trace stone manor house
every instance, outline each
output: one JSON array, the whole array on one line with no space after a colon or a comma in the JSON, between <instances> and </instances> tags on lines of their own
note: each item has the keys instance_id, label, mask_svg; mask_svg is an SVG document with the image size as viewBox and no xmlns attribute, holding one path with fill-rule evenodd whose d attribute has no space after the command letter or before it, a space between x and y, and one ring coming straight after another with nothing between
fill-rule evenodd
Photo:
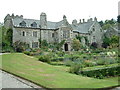
<instances>
[{"instance_id":1,"label":"stone manor house","mask_svg":"<svg viewBox=\"0 0 120 90\"><path fill-rule=\"evenodd\" d=\"M26 42L32 48L39 48L40 45L39 40L45 40L49 43L60 42L63 40L65 40L65 44L63 45L63 49L64 51L68 51L72 50L72 39L79 35L80 36L86 36L89 42L89 44L92 44L94 42L98 43L99 47L102 43L103 31L97 20L96 16L94 19L94 20L91 18L87 20L87 22L86 23L84 19L77 22L77 20L73 20L71 25L69 22L68 23L66 16L64 15L62 20L58 22L55 22L47 21L47 15L45 13L41 13L40 18L40 20L28 19L23 18L22 14L21 16L20 16L12 14L13 15L8 14L4 19L4 26L7 28L12 28L13 32L13 43L15 43L17 41ZM85 40L83 37L82 42L82 44L85 45Z\"/></svg>"}]
</instances>

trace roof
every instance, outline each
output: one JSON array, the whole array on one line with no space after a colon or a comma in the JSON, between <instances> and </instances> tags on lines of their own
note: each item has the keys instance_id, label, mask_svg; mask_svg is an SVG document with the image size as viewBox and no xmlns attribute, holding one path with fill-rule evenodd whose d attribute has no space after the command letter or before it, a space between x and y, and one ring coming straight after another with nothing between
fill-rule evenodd
<instances>
[{"instance_id":1,"label":"roof","mask_svg":"<svg viewBox=\"0 0 120 90\"><path fill-rule=\"evenodd\" d=\"M33 28L35 27L31 27L31 24L35 22L37 25L38 26L34 28L41 28L39 27L40 25L40 20L28 19L19 18L15 18L11 21L13 21L13 25L16 27L21 27L19 24L24 21L26 23L26 27ZM47 21L47 29L57 29L62 25L64 24L64 20L60 20L62 21L56 22Z\"/></svg>"},{"instance_id":2,"label":"roof","mask_svg":"<svg viewBox=\"0 0 120 90\"><path fill-rule=\"evenodd\" d=\"M90 21L92 22L87 22L80 24L76 26L72 25L73 31L76 31L80 33L88 33L88 32L90 28L94 23L94 21Z\"/></svg>"},{"instance_id":3,"label":"roof","mask_svg":"<svg viewBox=\"0 0 120 90\"><path fill-rule=\"evenodd\" d=\"M26 24L26 27L31 27L31 24L35 22L37 23L37 27L35 28L39 28L40 22L39 20L29 19L18 18L14 18L13 21L13 25L17 27L22 27L19 25L23 20Z\"/></svg>"}]
</instances>

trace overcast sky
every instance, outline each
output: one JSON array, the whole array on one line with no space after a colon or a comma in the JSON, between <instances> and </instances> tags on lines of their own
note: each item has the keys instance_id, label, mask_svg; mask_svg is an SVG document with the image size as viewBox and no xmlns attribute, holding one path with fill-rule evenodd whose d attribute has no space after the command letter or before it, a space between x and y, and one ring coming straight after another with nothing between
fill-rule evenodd
<instances>
[{"instance_id":1,"label":"overcast sky","mask_svg":"<svg viewBox=\"0 0 120 90\"><path fill-rule=\"evenodd\" d=\"M90 17L92 18L97 17L99 21L102 20L110 19L112 18L117 19L118 11L118 1L120 0L1 0L0 3L0 22L2 22L4 21L4 17L8 14L10 14L14 13L16 15L23 15L24 18L34 19L38 19L40 18L40 14L41 12L45 12L47 15L47 20L50 21L56 22L62 20L64 14L67 18L70 23L71 23L73 19L77 19L79 22L79 19L84 19L82 18L88 19Z\"/></svg>"}]
</instances>

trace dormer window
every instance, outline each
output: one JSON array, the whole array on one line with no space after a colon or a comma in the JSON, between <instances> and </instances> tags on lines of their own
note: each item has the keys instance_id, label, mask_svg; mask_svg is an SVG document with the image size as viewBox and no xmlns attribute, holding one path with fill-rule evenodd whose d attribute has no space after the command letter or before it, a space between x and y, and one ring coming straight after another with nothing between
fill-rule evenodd
<instances>
[{"instance_id":1,"label":"dormer window","mask_svg":"<svg viewBox=\"0 0 120 90\"><path fill-rule=\"evenodd\" d=\"M24 21L22 21L19 25L23 27L25 27L26 26L26 22Z\"/></svg>"},{"instance_id":2,"label":"dormer window","mask_svg":"<svg viewBox=\"0 0 120 90\"><path fill-rule=\"evenodd\" d=\"M37 27L37 23L35 22L34 21L31 25L31 27Z\"/></svg>"}]
</instances>

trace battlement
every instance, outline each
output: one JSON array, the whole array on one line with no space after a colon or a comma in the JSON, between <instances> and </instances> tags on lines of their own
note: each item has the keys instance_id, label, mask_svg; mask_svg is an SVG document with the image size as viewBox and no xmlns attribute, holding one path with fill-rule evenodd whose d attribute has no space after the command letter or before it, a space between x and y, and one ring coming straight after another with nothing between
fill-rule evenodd
<instances>
[{"instance_id":1,"label":"battlement","mask_svg":"<svg viewBox=\"0 0 120 90\"><path fill-rule=\"evenodd\" d=\"M23 15L17 15L11 14L13 15L7 14L5 18L4 19L4 23L6 20L10 20L16 18L23 18Z\"/></svg>"}]
</instances>

